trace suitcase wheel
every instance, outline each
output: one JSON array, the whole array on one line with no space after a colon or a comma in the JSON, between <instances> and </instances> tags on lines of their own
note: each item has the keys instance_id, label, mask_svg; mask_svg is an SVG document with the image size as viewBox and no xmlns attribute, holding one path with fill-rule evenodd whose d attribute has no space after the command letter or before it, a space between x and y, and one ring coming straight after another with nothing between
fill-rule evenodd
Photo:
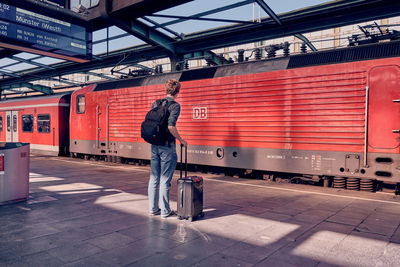
<instances>
[{"instance_id":1,"label":"suitcase wheel","mask_svg":"<svg viewBox=\"0 0 400 267\"><path fill-rule=\"evenodd\" d=\"M180 220L184 219L183 218L183 217L179 215L178 218Z\"/></svg>"}]
</instances>

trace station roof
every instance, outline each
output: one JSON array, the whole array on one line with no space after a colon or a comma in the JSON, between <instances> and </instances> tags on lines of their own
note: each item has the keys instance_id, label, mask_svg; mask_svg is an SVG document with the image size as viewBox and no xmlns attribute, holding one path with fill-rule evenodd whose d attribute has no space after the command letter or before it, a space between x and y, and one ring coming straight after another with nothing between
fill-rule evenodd
<instances>
[{"instance_id":1,"label":"station roof","mask_svg":"<svg viewBox=\"0 0 400 267\"><path fill-rule=\"evenodd\" d=\"M345 0L329 1L319 0L297 1L285 1L285 6L279 1L253 0L223 0L219 1L207 0L176 0L166 1L144 0L113 0L69 1L64 7L56 6L52 0L25 0L26 8L38 8L51 18L65 17L90 26L93 43L93 57L88 62L76 62L71 60L32 53L5 46L0 49L0 87L3 97L36 92L43 94L52 94L59 89L84 86L92 80L81 81L65 76L72 74L84 74L88 77L99 77L103 79L114 80L121 77L112 73L100 73L92 71L101 68L110 68L120 64L145 68L139 63L148 60L167 58L178 65L186 59L197 58L207 58L218 65L218 56L211 50L220 48L293 35L306 43L312 51L316 48L304 37L305 33L378 19L392 17L400 15L400 2L396 0ZM52 86L45 85L43 81L51 81ZM88 6L77 5L82 2ZM12 1L2 0L7 3Z\"/></svg>"}]
</instances>

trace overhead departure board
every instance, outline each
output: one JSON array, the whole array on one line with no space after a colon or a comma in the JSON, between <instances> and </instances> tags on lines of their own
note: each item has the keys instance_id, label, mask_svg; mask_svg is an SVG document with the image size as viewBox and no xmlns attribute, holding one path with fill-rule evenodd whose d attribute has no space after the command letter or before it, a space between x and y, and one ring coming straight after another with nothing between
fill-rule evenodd
<instances>
[{"instance_id":1,"label":"overhead departure board","mask_svg":"<svg viewBox=\"0 0 400 267\"><path fill-rule=\"evenodd\" d=\"M38 13L19 7L0 2L0 46L11 48L19 47L23 51L34 52L35 49L37 53L80 62L84 62L90 59L92 50L91 35L85 27L76 24Z\"/></svg>"}]
</instances>

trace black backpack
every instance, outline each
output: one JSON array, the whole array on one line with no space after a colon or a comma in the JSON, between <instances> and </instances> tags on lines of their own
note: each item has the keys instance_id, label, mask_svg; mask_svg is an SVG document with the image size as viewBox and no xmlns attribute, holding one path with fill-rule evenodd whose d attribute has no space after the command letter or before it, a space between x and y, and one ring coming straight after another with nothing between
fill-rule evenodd
<instances>
[{"instance_id":1,"label":"black backpack","mask_svg":"<svg viewBox=\"0 0 400 267\"><path fill-rule=\"evenodd\" d=\"M171 104L175 103L175 101L169 101L165 99L161 99L156 101L156 106L149 111L141 125L141 137L147 142L151 144L158 145L164 145L171 140L171 135L168 129L168 123L169 113L168 109Z\"/></svg>"}]
</instances>

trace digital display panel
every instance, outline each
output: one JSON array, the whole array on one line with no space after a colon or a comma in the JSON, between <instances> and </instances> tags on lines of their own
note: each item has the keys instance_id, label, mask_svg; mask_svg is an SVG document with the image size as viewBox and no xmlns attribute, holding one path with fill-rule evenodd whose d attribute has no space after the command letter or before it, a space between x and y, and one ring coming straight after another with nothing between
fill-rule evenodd
<instances>
[{"instance_id":1,"label":"digital display panel","mask_svg":"<svg viewBox=\"0 0 400 267\"><path fill-rule=\"evenodd\" d=\"M91 35L86 28L66 21L54 18L25 9L0 2L0 46L12 48L17 47L27 48L23 51L37 50L37 53L48 55L69 60L80 62L85 62L90 59L92 51ZM46 53L39 53L42 51Z\"/></svg>"}]
</instances>

